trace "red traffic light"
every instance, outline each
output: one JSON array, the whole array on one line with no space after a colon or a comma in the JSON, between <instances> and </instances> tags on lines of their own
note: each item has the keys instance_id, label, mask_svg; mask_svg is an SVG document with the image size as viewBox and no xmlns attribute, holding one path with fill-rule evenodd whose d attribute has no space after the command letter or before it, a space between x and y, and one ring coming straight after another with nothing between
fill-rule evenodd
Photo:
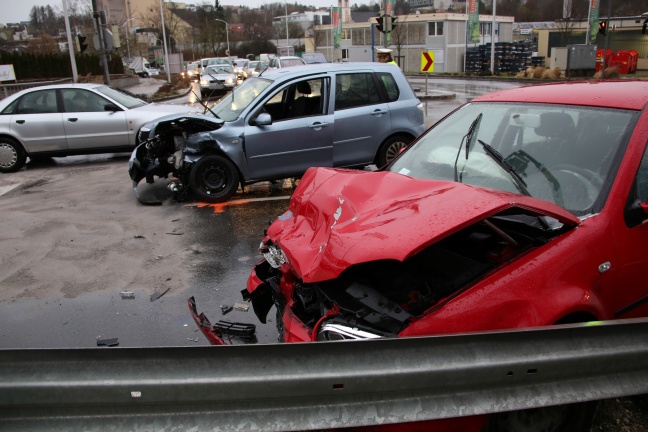
<instances>
[{"instance_id":1,"label":"red traffic light","mask_svg":"<svg viewBox=\"0 0 648 432\"><path fill-rule=\"evenodd\" d=\"M605 35L607 30L607 21L600 21L599 24L599 34Z\"/></svg>"},{"instance_id":2,"label":"red traffic light","mask_svg":"<svg viewBox=\"0 0 648 432\"><path fill-rule=\"evenodd\" d=\"M376 18L377 23L376 28L381 32L385 32L384 25L384 18L383 16L379 16L377 17Z\"/></svg>"},{"instance_id":3,"label":"red traffic light","mask_svg":"<svg viewBox=\"0 0 648 432\"><path fill-rule=\"evenodd\" d=\"M86 50L88 46L87 41L86 43L87 38L86 36L78 35L77 36L77 47L79 52L82 53Z\"/></svg>"}]
</instances>

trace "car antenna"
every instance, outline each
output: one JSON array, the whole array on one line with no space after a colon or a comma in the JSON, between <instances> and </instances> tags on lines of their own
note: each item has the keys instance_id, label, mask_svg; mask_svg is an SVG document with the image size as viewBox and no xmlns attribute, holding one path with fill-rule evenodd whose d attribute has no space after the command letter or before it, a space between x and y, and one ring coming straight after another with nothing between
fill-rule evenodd
<instances>
[{"instance_id":1,"label":"car antenna","mask_svg":"<svg viewBox=\"0 0 648 432\"><path fill-rule=\"evenodd\" d=\"M211 114L215 116L217 118L219 118L209 107L195 92L192 88L191 92L195 95L197 100L204 108L203 114L208 110L209 110Z\"/></svg>"}]
</instances>

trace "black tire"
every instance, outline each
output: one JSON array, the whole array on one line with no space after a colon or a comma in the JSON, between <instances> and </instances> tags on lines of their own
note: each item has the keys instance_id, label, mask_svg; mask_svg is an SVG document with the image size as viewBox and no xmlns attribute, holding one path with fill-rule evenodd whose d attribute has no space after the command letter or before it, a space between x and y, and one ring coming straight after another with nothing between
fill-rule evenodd
<instances>
[{"instance_id":1,"label":"black tire","mask_svg":"<svg viewBox=\"0 0 648 432\"><path fill-rule=\"evenodd\" d=\"M406 147L410 144L412 140L408 137L404 135L394 135L383 142L379 149L378 154L376 160L376 166L381 167L392 161L399 153L402 149Z\"/></svg>"},{"instance_id":2,"label":"black tire","mask_svg":"<svg viewBox=\"0 0 648 432\"><path fill-rule=\"evenodd\" d=\"M587 432L590 428L599 402L593 401L574 404L562 405L493 414L490 418L484 432Z\"/></svg>"},{"instance_id":3,"label":"black tire","mask_svg":"<svg viewBox=\"0 0 648 432\"><path fill-rule=\"evenodd\" d=\"M26 161L26 153L20 144L14 140L9 138L0 138L0 172L5 173L15 172L21 169L24 165Z\"/></svg>"},{"instance_id":4,"label":"black tire","mask_svg":"<svg viewBox=\"0 0 648 432\"><path fill-rule=\"evenodd\" d=\"M224 202L233 196L238 188L239 176L237 169L231 161L221 156L214 155L204 157L200 160L192 167L190 175L190 187L193 193L198 200L214 203Z\"/></svg>"}]
</instances>

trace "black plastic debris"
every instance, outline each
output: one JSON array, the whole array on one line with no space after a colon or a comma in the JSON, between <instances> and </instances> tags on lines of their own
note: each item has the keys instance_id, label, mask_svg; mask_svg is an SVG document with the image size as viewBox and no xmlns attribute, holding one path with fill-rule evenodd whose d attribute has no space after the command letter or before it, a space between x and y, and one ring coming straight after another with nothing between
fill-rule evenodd
<instances>
[{"instance_id":1,"label":"black plastic debris","mask_svg":"<svg viewBox=\"0 0 648 432\"><path fill-rule=\"evenodd\" d=\"M117 346L119 345L118 338L111 338L109 339L103 339L97 340L97 346Z\"/></svg>"},{"instance_id":2,"label":"black plastic debris","mask_svg":"<svg viewBox=\"0 0 648 432\"><path fill-rule=\"evenodd\" d=\"M168 232L165 234L170 235L182 235L185 233L181 232Z\"/></svg>"},{"instance_id":3,"label":"black plastic debris","mask_svg":"<svg viewBox=\"0 0 648 432\"><path fill-rule=\"evenodd\" d=\"M235 323L221 320L217 322L213 325L213 329L221 334L226 335L236 336L242 339L252 339L255 335L256 326L254 324L242 323Z\"/></svg>"},{"instance_id":4,"label":"black plastic debris","mask_svg":"<svg viewBox=\"0 0 648 432\"><path fill-rule=\"evenodd\" d=\"M155 291L150 297L150 302L152 302L163 296L165 294L170 290L170 288L166 288L163 292Z\"/></svg>"},{"instance_id":5,"label":"black plastic debris","mask_svg":"<svg viewBox=\"0 0 648 432\"><path fill-rule=\"evenodd\" d=\"M233 307L228 305L221 305L222 314L225 315L233 310Z\"/></svg>"}]
</instances>

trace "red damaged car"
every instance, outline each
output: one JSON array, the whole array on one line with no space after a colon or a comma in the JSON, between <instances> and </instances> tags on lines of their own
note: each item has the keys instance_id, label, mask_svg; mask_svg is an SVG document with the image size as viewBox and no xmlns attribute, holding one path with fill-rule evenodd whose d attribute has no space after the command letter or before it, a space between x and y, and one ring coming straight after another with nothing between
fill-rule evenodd
<instances>
[{"instance_id":1,"label":"red damaged car","mask_svg":"<svg viewBox=\"0 0 648 432\"><path fill-rule=\"evenodd\" d=\"M644 283L648 260L648 178L648 156L645 151L648 138L648 81L593 81L530 86L496 92L474 99L439 121L389 165L373 172L313 167L305 173L291 199L289 209L270 225L259 249L264 257L253 269L244 292L261 322L275 305L280 341L293 342L421 336L648 316L648 285ZM482 421L488 430L575 431L590 412L591 404L542 409L539 415L504 413Z\"/></svg>"}]
</instances>

